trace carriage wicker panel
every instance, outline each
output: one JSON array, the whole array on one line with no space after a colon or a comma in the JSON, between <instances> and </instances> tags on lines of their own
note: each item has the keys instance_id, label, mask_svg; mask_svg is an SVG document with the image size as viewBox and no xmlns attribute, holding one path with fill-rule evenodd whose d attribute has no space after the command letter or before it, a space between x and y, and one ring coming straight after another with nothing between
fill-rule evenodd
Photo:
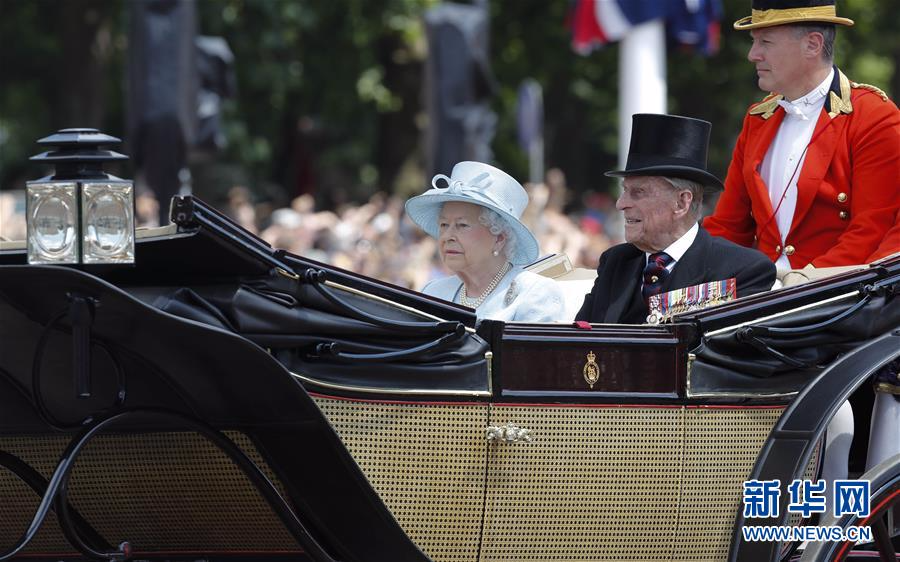
<instances>
[{"instance_id":1,"label":"carriage wicker panel","mask_svg":"<svg viewBox=\"0 0 900 562\"><path fill-rule=\"evenodd\" d=\"M370 403L320 398L316 400L374 486L408 534L435 560L716 560L725 558L742 488L760 448L782 410L778 408L735 409L708 408L493 406L488 425L512 424L532 430L533 442L492 443L484 450L484 406ZM485 453L488 464L482 545L478 555L479 493ZM809 466L807 475L815 474L815 465Z\"/></svg>"},{"instance_id":2,"label":"carriage wicker panel","mask_svg":"<svg viewBox=\"0 0 900 562\"><path fill-rule=\"evenodd\" d=\"M722 560L726 558L736 515L740 507L744 481L749 477L757 456L769 432L782 412L782 408L748 409L722 409L692 408L685 411L685 440L684 465L678 526L674 547L674 560Z\"/></svg>"},{"instance_id":3,"label":"carriage wicker panel","mask_svg":"<svg viewBox=\"0 0 900 562\"><path fill-rule=\"evenodd\" d=\"M476 561L484 497L486 405L441 405L356 402L316 397L316 401L370 482L409 537L435 561Z\"/></svg>"},{"instance_id":4,"label":"carriage wicker panel","mask_svg":"<svg viewBox=\"0 0 900 562\"><path fill-rule=\"evenodd\" d=\"M681 436L683 432L683 413L681 409L622 407L599 408L549 407L502 407L491 408L491 425L510 423L532 430L533 442L495 443L489 449L488 491L482 552L482 560L665 560L669 558L676 520L681 467Z\"/></svg>"},{"instance_id":5,"label":"carriage wicker panel","mask_svg":"<svg viewBox=\"0 0 900 562\"><path fill-rule=\"evenodd\" d=\"M823 438L820 438L814 447L809 461L802 477L805 480L815 481L821 477L821 468L820 463L822 459L820 457L823 453ZM805 519L798 513L790 513L786 524L794 526L811 524L809 519ZM782 559L786 558L785 554L790 550L792 545L789 543L782 543Z\"/></svg>"},{"instance_id":6,"label":"carriage wicker panel","mask_svg":"<svg viewBox=\"0 0 900 562\"><path fill-rule=\"evenodd\" d=\"M38 508L41 498L16 476L4 467L0 467L0 550L6 550L18 542L26 530ZM64 438L37 437L17 438L2 437L0 441L0 449L19 457L46 478L50 476L67 442ZM58 526L56 516L51 514L24 552L48 551L61 552L73 552Z\"/></svg>"},{"instance_id":7,"label":"carriage wicker panel","mask_svg":"<svg viewBox=\"0 0 900 562\"><path fill-rule=\"evenodd\" d=\"M138 553L159 550L248 552L298 550L298 546L250 482L231 460L200 435L191 432L99 435L84 450L74 467L69 486L69 498L74 508L112 545L127 539ZM66 436L0 437L0 448L17 456L49 478L62 451L70 439ZM36 496L8 471L0 470L0 497L7 498L35 498L32 506L0 507L4 523L0 528L0 544L8 547L17 541L33 515L37 504ZM54 521L39 533L26 552L73 552L72 547L62 538L54 517ZM229 435L283 492L281 485L245 434L228 431Z\"/></svg>"}]
</instances>

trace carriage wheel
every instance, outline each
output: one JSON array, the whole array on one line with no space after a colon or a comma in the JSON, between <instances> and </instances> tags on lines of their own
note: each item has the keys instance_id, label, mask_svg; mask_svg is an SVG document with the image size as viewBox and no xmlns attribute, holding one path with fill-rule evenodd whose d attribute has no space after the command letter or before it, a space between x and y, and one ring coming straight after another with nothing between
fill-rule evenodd
<instances>
[{"instance_id":1,"label":"carriage wheel","mask_svg":"<svg viewBox=\"0 0 900 562\"><path fill-rule=\"evenodd\" d=\"M874 542L867 545L856 545L853 541L837 542L820 542L810 543L799 562L824 562L862 560L872 561L877 559L883 562L900 562L900 494L900 454L886 460L863 475L860 479L871 481L870 516L863 518L853 515L845 515L838 518L830 517L824 518L819 524L823 526L837 526L845 529L850 526L871 527ZM878 558L874 558L873 547L878 554Z\"/></svg>"}]
</instances>

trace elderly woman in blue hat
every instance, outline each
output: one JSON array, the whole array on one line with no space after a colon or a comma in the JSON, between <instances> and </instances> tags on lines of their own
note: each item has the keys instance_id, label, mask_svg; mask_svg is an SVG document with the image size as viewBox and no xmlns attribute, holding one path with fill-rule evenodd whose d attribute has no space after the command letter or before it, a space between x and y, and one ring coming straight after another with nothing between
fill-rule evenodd
<instances>
[{"instance_id":1,"label":"elderly woman in blue hat","mask_svg":"<svg viewBox=\"0 0 900 562\"><path fill-rule=\"evenodd\" d=\"M536 238L519 219L528 203L528 195L517 181L501 170L480 162L460 162L454 166L450 177L438 173L432 180L432 189L406 201L406 213L427 233L437 239L441 258L445 266L456 275L430 282L423 289L423 293L474 308L478 317L505 321L546 322L559 320L563 314L564 299L561 288L551 279L523 270L524 266L536 260L539 252Z\"/></svg>"}]
</instances>

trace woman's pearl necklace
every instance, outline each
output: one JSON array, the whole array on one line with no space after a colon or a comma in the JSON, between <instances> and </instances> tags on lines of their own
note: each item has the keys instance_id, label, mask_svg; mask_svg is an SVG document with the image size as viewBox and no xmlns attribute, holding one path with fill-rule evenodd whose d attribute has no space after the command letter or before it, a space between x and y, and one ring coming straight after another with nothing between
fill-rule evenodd
<instances>
[{"instance_id":1,"label":"woman's pearl necklace","mask_svg":"<svg viewBox=\"0 0 900 562\"><path fill-rule=\"evenodd\" d=\"M511 266L509 262L506 262L498 271L484 291L478 298L470 299L467 294L465 283L463 283L462 292L460 298L461 304L473 308L478 308L491 293L509 270Z\"/></svg>"}]
</instances>

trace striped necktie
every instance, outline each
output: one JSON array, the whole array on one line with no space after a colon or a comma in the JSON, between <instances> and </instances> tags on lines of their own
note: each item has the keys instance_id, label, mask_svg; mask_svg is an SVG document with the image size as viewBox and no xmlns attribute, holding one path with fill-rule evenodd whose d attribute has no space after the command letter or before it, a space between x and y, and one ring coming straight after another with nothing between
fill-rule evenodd
<instances>
[{"instance_id":1,"label":"striped necktie","mask_svg":"<svg viewBox=\"0 0 900 562\"><path fill-rule=\"evenodd\" d=\"M642 295L645 301L651 296L659 294L663 283L669 274L667 267L673 260L669 255L664 252L659 252L650 255L646 266L643 271L643 278Z\"/></svg>"}]
</instances>

